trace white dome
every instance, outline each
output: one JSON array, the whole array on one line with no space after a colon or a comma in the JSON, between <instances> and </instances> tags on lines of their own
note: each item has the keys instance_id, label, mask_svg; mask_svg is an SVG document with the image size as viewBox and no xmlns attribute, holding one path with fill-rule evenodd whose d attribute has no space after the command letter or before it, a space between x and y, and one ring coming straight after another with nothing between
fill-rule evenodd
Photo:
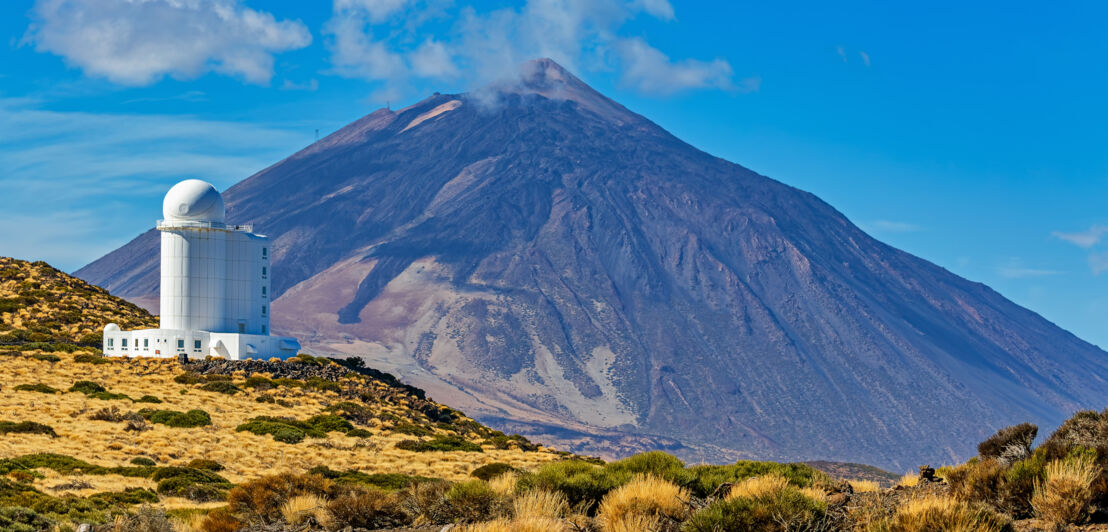
<instances>
[{"instance_id":1,"label":"white dome","mask_svg":"<svg viewBox=\"0 0 1108 532\"><path fill-rule=\"evenodd\" d=\"M188 179L178 183L171 188L166 195L163 202L163 216L166 221L203 221L223 223L225 218L225 204L219 191L210 183L195 179Z\"/></svg>"},{"instance_id":2,"label":"white dome","mask_svg":"<svg viewBox=\"0 0 1108 532\"><path fill-rule=\"evenodd\" d=\"M107 332L117 332L121 330L119 326L117 324L113 323L109 323L104 327L104 331Z\"/></svg>"}]
</instances>

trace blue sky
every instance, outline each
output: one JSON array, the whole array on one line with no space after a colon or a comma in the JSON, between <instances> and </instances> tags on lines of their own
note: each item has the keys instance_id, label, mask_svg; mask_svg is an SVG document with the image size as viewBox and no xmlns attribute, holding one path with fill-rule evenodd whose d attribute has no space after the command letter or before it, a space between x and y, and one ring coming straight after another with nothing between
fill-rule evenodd
<instances>
[{"instance_id":1,"label":"blue sky","mask_svg":"<svg viewBox=\"0 0 1108 532\"><path fill-rule=\"evenodd\" d=\"M513 63L537 56L551 56L605 93L702 149L819 195L877 238L987 285L1095 344L1108 348L1108 73L1107 5L1102 3L934 2L913 6L897 2L673 2L665 0L529 0L465 3L442 0L340 0L313 2L236 0L9 0L0 8L0 184L6 196L0 214L0 254L47 261L70 271L121 245L154 223L165 188L183 177L198 177L226 187L315 140L388 102L399 108L436 91L458 92L508 74Z\"/></svg>"}]
</instances>

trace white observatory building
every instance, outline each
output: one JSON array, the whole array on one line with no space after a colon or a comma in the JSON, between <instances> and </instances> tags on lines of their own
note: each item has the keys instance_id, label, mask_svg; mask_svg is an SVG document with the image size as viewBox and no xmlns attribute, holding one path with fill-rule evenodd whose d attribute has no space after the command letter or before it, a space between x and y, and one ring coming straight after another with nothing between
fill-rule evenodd
<instances>
[{"instance_id":1,"label":"white observatory building","mask_svg":"<svg viewBox=\"0 0 1108 532\"><path fill-rule=\"evenodd\" d=\"M301 345L293 338L269 336L269 281L270 275L268 237L254 233L251 225L225 225L225 205L221 194L212 184L200 180L184 180L171 188L163 200L163 220L158 221L156 227L161 233L160 328L124 331L114 323L104 326L103 351L108 356L176 357L183 354L196 358L212 356L230 359L285 357L297 354Z\"/></svg>"}]
</instances>

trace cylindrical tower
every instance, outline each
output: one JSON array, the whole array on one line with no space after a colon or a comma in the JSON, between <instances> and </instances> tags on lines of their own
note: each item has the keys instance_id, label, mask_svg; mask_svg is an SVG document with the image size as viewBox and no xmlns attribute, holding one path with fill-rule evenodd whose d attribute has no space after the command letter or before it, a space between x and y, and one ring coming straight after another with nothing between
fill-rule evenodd
<instances>
[{"instance_id":1,"label":"cylindrical tower","mask_svg":"<svg viewBox=\"0 0 1108 532\"><path fill-rule=\"evenodd\" d=\"M160 329L176 329L224 332L226 327L227 233L225 223L225 207L221 194L209 183L198 180L185 180L172 187L163 200L163 219L158 225L161 235Z\"/></svg>"}]
</instances>

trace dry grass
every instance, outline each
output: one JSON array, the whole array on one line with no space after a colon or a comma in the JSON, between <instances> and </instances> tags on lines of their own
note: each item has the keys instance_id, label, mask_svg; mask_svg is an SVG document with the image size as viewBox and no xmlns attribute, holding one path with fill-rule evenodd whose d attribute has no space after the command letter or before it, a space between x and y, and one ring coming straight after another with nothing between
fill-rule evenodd
<instances>
[{"instance_id":1,"label":"dry grass","mask_svg":"<svg viewBox=\"0 0 1108 532\"><path fill-rule=\"evenodd\" d=\"M782 476L777 474L769 474L750 478L735 485L728 494L727 499L739 497L754 498L766 494L775 493L784 489L788 484L788 480Z\"/></svg>"},{"instance_id":2,"label":"dry grass","mask_svg":"<svg viewBox=\"0 0 1108 532\"><path fill-rule=\"evenodd\" d=\"M543 518L518 519L511 520L505 519L499 519L487 522L468 525L458 528L459 532L570 532L567 524L557 519Z\"/></svg>"},{"instance_id":3,"label":"dry grass","mask_svg":"<svg viewBox=\"0 0 1108 532\"><path fill-rule=\"evenodd\" d=\"M877 491L881 488L877 482L868 480L848 480L849 483L855 493L864 493Z\"/></svg>"},{"instance_id":4,"label":"dry grass","mask_svg":"<svg viewBox=\"0 0 1108 532\"><path fill-rule=\"evenodd\" d=\"M896 485L906 487L913 487L919 484L919 474L917 473L908 472L903 475Z\"/></svg>"},{"instance_id":5,"label":"dry grass","mask_svg":"<svg viewBox=\"0 0 1108 532\"><path fill-rule=\"evenodd\" d=\"M511 496L514 492L520 475L514 471L510 471L488 480L489 487L496 493L501 496Z\"/></svg>"},{"instance_id":6,"label":"dry grass","mask_svg":"<svg viewBox=\"0 0 1108 532\"><path fill-rule=\"evenodd\" d=\"M215 460L226 467L220 474L235 484L270 474L303 471L322 464L334 470L357 470L367 473L399 473L457 481L468 479L471 471L483 465L502 461L518 469L532 469L559 456L546 450L528 453L515 448L502 450L487 446L482 453L447 452L423 453L394 449L395 443L412 437L386 430L378 423L364 428L373 434L363 439L332 432L324 439L308 439L296 446L277 442L270 437L235 431L236 427L254 416L283 416L305 419L321 412L327 405L341 400L336 393L300 388L281 388L264 392L247 390L234 396L200 390L172 381L182 371L176 361L157 359L114 359L110 364L76 364L68 354L57 353L63 361L52 364L30 358L31 351L23 356L0 356L0 374L5 376L4 394L0 394L0 409L6 420L43 422L57 430L58 438L29 434L0 436L0 458L43 452L59 453L106 466L127 466L132 458L146 455L161 465L183 465L196 458ZM107 406L118 406L124 410L137 410L143 406L125 401L104 401L76 393L45 394L10 390L17 384L41 383L65 390L78 380L98 381L112 391L135 397L151 394L165 401L155 407L183 411L200 408L211 414L212 426L182 429L152 423L150 431L124 432L121 424L87 420L87 414ZM83 496L98 491L117 491L130 487L154 487L148 479L110 476L80 476L95 487L76 493ZM375 409L406 419L412 415L400 405L371 405ZM42 470L46 477L34 483L41 490L60 483L56 474ZM278 397L292 406L253 401L261 392Z\"/></svg>"},{"instance_id":7,"label":"dry grass","mask_svg":"<svg viewBox=\"0 0 1108 532\"><path fill-rule=\"evenodd\" d=\"M878 532L890 531L897 532L930 532L939 531L962 532L1000 532L1006 529L1006 522L987 510L973 508L969 504L944 496L933 495L925 497L909 500L900 505L893 517L878 523L869 529Z\"/></svg>"},{"instance_id":8,"label":"dry grass","mask_svg":"<svg viewBox=\"0 0 1108 532\"><path fill-rule=\"evenodd\" d=\"M523 494L516 498L513 502L513 514L517 519L540 518L561 518L566 514L569 508L565 494L536 489Z\"/></svg>"},{"instance_id":9,"label":"dry grass","mask_svg":"<svg viewBox=\"0 0 1108 532\"><path fill-rule=\"evenodd\" d=\"M1032 499L1032 505L1038 517L1056 526L1080 523L1087 517L1093 495L1090 487L1100 472L1092 457L1084 454L1065 460L1054 460L1045 467L1045 480L1037 484Z\"/></svg>"},{"instance_id":10,"label":"dry grass","mask_svg":"<svg viewBox=\"0 0 1108 532\"><path fill-rule=\"evenodd\" d=\"M689 494L686 490L658 477L640 474L627 483L608 493L602 500L598 509L597 520L604 532L614 532L632 529L624 528L632 524L642 525L648 521L656 523L659 518L664 517L675 519L684 519L688 510L686 503L689 499Z\"/></svg>"},{"instance_id":11,"label":"dry grass","mask_svg":"<svg viewBox=\"0 0 1108 532\"><path fill-rule=\"evenodd\" d=\"M314 520L316 524L326 526L331 520L326 508L326 500L316 495L301 495L290 498L281 508L281 513L284 518L286 523L293 526L298 526L306 523L310 518Z\"/></svg>"}]
</instances>

